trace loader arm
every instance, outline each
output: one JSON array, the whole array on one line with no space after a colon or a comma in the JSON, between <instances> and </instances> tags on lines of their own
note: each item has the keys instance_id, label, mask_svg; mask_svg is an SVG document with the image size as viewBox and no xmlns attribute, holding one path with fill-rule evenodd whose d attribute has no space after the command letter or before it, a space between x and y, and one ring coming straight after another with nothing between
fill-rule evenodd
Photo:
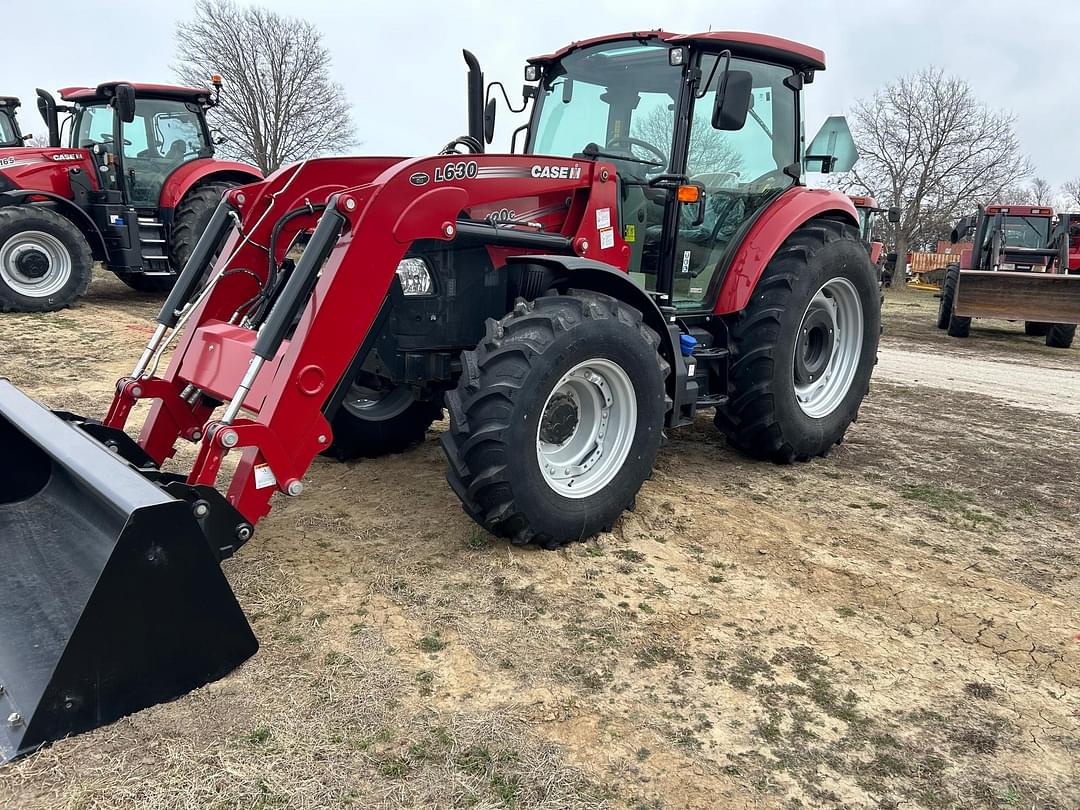
<instances>
[{"instance_id":1,"label":"loader arm","mask_svg":"<svg viewBox=\"0 0 1080 810\"><path fill-rule=\"evenodd\" d=\"M619 237L612 246L601 247L596 226L598 208L616 209L616 184L611 166L579 160L498 155L460 155L393 161L385 159L329 159L312 161L281 171L263 183L228 192L225 202L238 213L241 228L229 236L213 274L212 290L194 301L167 370L161 375L141 373L120 380L106 424L121 429L136 400L155 400L138 441L158 464L173 454L178 438L200 442L198 457L188 476L188 484L213 486L226 454L235 449L241 455L226 498L252 525L267 513L274 491L298 496L309 464L333 439L323 408L370 331L394 281L396 268L413 241L475 239L499 248L516 246L519 252L565 252L625 268L630 251ZM564 193L570 202L559 232L540 232L528 226L488 224L462 219L463 211L522 195L524 186L539 196ZM270 293L274 304L259 324L245 323L246 306L269 282L268 244L276 243L275 264L300 230L314 232L286 282ZM209 268L189 265L184 274L201 278ZM231 404L224 417L212 419L213 410L225 401ZM301 211L275 234L283 215ZM158 331L175 318L163 311ZM548 169L541 178L534 169L539 163ZM221 237L208 231L205 240Z\"/></svg>"}]
</instances>

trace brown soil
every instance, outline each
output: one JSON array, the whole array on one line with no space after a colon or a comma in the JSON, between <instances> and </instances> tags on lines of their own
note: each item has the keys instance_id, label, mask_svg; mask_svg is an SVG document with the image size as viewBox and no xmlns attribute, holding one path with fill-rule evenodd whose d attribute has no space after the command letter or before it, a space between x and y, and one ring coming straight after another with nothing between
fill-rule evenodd
<instances>
[{"instance_id":1,"label":"brown soil","mask_svg":"<svg viewBox=\"0 0 1080 810\"><path fill-rule=\"evenodd\" d=\"M953 387L945 374L912 375L894 361L930 353L962 362L974 358L1013 371L1017 363L1062 372L1056 384L1077 386L1080 350L1048 350L1016 325L977 322L968 341L950 340L933 328L932 296L892 292L885 310L887 362L847 440L827 458L786 468L748 461L727 448L706 417L671 436L636 504L611 533L557 552L510 548L472 525L445 484L436 433L410 453L353 464L316 460L301 499L280 499L252 542L224 568L263 645L259 655L220 682L102 729L55 744L0 771L0 806L21 808L520 807L526 808L901 807L1080 807L1080 548L1080 462L1075 451L1080 416L1045 407L1045 391L1025 402L1023 386L1009 385L1007 396ZM114 378L128 370L145 340L156 303L100 277L81 306L65 313L0 317L0 372L50 406L97 414L106 408Z\"/></svg>"}]
</instances>

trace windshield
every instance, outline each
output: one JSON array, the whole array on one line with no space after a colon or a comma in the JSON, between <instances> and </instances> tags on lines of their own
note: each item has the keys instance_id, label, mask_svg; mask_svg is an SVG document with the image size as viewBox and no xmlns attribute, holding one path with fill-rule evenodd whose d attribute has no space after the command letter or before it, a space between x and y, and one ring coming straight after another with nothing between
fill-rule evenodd
<instances>
[{"instance_id":1,"label":"windshield","mask_svg":"<svg viewBox=\"0 0 1080 810\"><path fill-rule=\"evenodd\" d=\"M644 44L633 41L615 44L608 43L569 54L548 73L538 99L539 115L530 143L532 153L568 157L581 153L588 144L595 144L607 160L613 160L620 174L640 177L667 171L674 130L674 106L679 94L682 69L668 65L668 48L660 43Z\"/></svg>"},{"instance_id":2,"label":"windshield","mask_svg":"<svg viewBox=\"0 0 1080 810\"><path fill-rule=\"evenodd\" d=\"M0 146L11 146L18 145L22 142L17 138L12 115L6 110L0 110Z\"/></svg>"},{"instance_id":3,"label":"windshield","mask_svg":"<svg viewBox=\"0 0 1080 810\"><path fill-rule=\"evenodd\" d=\"M1005 239L1005 244L1014 247L1041 248L1046 246L1048 238L1050 219L1046 217L1006 216L1004 221Z\"/></svg>"}]
</instances>

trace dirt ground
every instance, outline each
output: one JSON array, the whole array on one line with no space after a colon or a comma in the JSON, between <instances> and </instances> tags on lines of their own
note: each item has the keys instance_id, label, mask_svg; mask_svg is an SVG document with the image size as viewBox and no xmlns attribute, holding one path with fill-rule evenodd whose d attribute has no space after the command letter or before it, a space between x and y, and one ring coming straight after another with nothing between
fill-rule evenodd
<instances>
[{"instance_id":1,"label":"dirt ground","mask_svg":"<svg viewBox=\"0 0 1080 810\"><path fill-rule=\"evenodd\" d=\"M103 728L56 744L0 770L0 806L7 808L180 808L453 807L584 808L849 807L1080 808L1080 457L1080 350L1050 350L1015 324L977 322L965 342L935 330L931 295L895 290L887 300L881 362L858 423L828 458L787 468L748 461L727 448L706 417L671 436L636 504L611 533L557 552L511 548L471 524L444 481L436 427L423 445L405 454L344 465L321 458L312 466L303 498L279 500L251 543L223 567L263 646L258 655L219 683ZM101 277L75 310L40 316L0 315L0 372L50 406L102 415L115 377L128 370L147 336L155 302Z\"/></svg>"}]
</instances>

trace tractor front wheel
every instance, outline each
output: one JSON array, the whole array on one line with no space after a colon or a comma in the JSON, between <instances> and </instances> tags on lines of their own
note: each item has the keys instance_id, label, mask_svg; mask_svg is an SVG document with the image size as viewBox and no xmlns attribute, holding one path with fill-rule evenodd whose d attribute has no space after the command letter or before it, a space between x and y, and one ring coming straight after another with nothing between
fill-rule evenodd
<instances>
[{"instance_id":1,"label":"tractor front wheel","mask_svg":"<svg viewBox=\"0 0 1080 810\"><path fill-rule=\"evenodd\" d=\"M92 257L90 247L82 232L68 219L54 210L35 205L13 205L0 208L0 312L42 312L55 311L72 305L85 293L92 276Z\"/></svg>"},{"instance_id":2,"label":"tractor front wheel","mask_svg":"<svg viewBox=\"0 0 1080 810\"><path fill-rule=\"evenodd\" d=\"M597 293L571 290L569 294L546 296L529 303L520 299L509 316L487 322L486 335L475 350L463 352L460 384L445 396L451 424L442 441L449 463L447 478L467 513L486 529L517 544L534 543L550 549L609 530L621 513L633 505L637 492L649 476L661 439L666 402L664 382L669 366L658 352L659 335L643 323L641 312L616 299Z\"/></svg>"},{"instance_id":3,"label":"tractor front wheel","mask_svg":"<svg viewBox=\"0 0 1080 810\"><path fill-rule=\"evenodd\" d=\"M824 455L841 440L850 424L855 421L875 363L881 324L877 277L853 226L830 220L812 220L791 234L766 267L747 307L727 320L733 358L730 371L730 402L716 412L715 423L734 447L751 456L786 463Z\"/></svg>"},{"instance_id":4,"label":"tractor front wheel","mask_svg":"<svg viewBox=\"0 0 1080 810\"><path fill-rule=\"evenodd\" d=\"M959 274L959 265L949 264L946 269L940 292L939 309L937 320L937 328L944 330L948 328L949 322L952 315Z\"/></svg>"},{"instance_id":5,"label":"tractor front wheel","mask_svg":"<svg viewBox=\"0 0 1080 810\"><path fill-rule=\"evenodd\" d=\"M332 422L333 441L324 454L344 461L363 457L374 458L403 451L423 441L427 430L432 423L444 418L440 402L417 399L409 386L399 386L384 390L366 386L359 380L352 384Z\"/></svg>"}]
</instances>

